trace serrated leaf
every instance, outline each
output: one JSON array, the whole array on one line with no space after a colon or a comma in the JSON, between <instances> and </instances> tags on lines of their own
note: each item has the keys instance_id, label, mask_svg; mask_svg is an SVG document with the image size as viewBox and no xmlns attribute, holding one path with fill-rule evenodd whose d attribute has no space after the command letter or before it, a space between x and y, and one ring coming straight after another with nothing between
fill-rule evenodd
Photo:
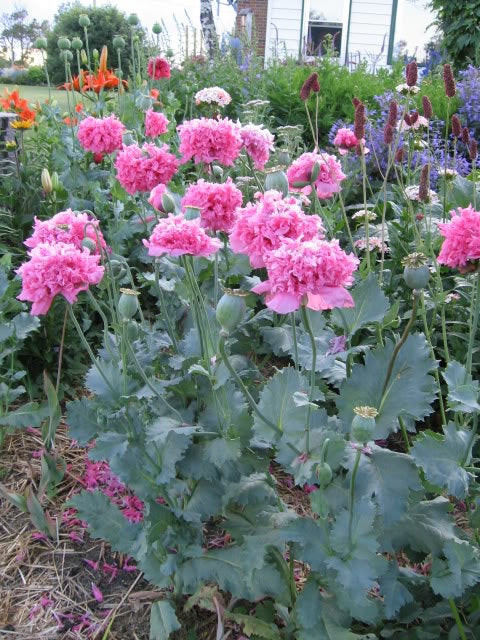
<instances>
[{"instance_id":1,"label":"serrated leaf","mask_svg":"<svg viewBox=\"0 0 480 640\"><path fill-rule=\"evenodd\" d=\"M139 387L132 379L127 376L126 390L124 394L124 377L117 363L104 360L100 358L98 364L103 372L108 381L108 385L104 378L100 373L98 368L95 364L91 366L86 376L85 382L87 389L103 400L113 404L117 403L123 395L129 395Z\"/></svg>"},{"instance_id":2,"label":"serrated leaf","mask_svg":"<svg viewBox=\"0 0 480 640\"><path fill-rule=\"evenodd\" d=\"M448 400L451 409L468 413L480 410L480 404L478 403L479 393L479 380L473 380L471 375L466 370L466 368L456 361L450 361L443 373L444 379L448 386Z\"/></svg>"},{"instance_id":3,"label":"serrated leaf","mask_svg":"<svg viewBox=\"0 0 480 640\"><path fill-rule=\"evenodd\" d=\"M25 312L21 312L21 313L15 316L12 320L15 331L16 337L20 340L24 339L33 331L37 330L40 325L40 320L37 316L33 316Z\"/></svg>"},{"instance_id":4,"label":"serrated leaf","mask_svg":"<svg viewBox=\"0 0 480 640\"><path fill-rule=\"evenodd\" d=\"M176 616L175 611L170 603L164 599L153 603L151 608L150 621L150 640L168 640L171 633L181 628L181 626Z\"/></svg>"},{"instance_id":5,"label":"serrated leaf","mask_svg":"<svg viewBox=\"0 0 480 640\"><path fill-rule=\"evenodd\" d=\"M48 416L49 411L47 405L40 405L34 401L23 405L18 409L0 417L0 425L17 428L31 427L39 427L43 419Z\"/></svg>"},{"instance_id":6,"label":"serrated leaf","mask_svg":"<svg viewBox=\"0 0 480 640\"><path fill-rule=\"evenodd\" d=\"M96 438L94 447L89 452L89 458L94 461L108 460L111 465L115 457L122 457L127 449L128 445L128 436L126 433L107 431Z\"/></svg>"},{"instance_id":7,"label":"serrated leaf","mask_svg":"<svg viewBox=\"0 0 480 640\"><path fill-rule=\"evenodd\" d=\"M284 356L293 352L293 343L292 330L290 326L286 325L287 326L273 327L260 327L260 332L264 340L270 347L273 353L277 356Z\"/></svg>"},{"instance_id":8,"label":"serrated leaf","mask_svg":"<svg viewBox=\"0 0 480 640\"><path fill-rule=\"evenodd\" d=\"M253 616L237 613L226 612L225 618L243 626L244 632L249 638L252 634L266 640L278 640L279 636L279 629L275 624L266 622Z\"/></svg>"},{"instance_id":9,"label":"serrated leaf","mask_svg":"<svg viewBox=\"0 0 480 640\"><path fill-rule=\"evenodd\" d=\"M478 550L467 542L448 541L445 545L443 551L446 561L438 558L433 558L430 583L434 592L445 598L456 598L461 596L464 592L466 588L472 586L480 581L480 555Z\"/></svg>"},{"instance_id":10,"label":"serrated leaf","mask_svg":"<svg viewBox=\"0 0 480 640\"><path fill-rule=\"evenodd\" d=\"M400 519L407 509L410 492L421 490L422 486L417 469L410 456L372 445L372 452L369 456L362 457L356 480L356 494L375 498L385 523L390 524Z\"/></svg>"},{"instance_id":11,"label":"serrated leaf","mask_svg":"<svg viewBox=\"0 0 480 640\"><path fill-rule=\"evenodd\" d=\"M351 308L346 308L341 310L335 309L332 313L332 320L338 326L343 328L345 332L350 337L354 335L358 330L369 324L382 321L389 309L389 302L379 285L377 276L371 272L366 279L361 281L351 290L351 294L355 302L355 306Z\"/></svg>"},{"instance_id":12,"label":"serrated leaf","mask_svg":"<svg viewBox=\"0 0 480 640\"><path fill-rule=\"evenodd\" d=\"M81 399L70 402L66 405L67 411L66 420L69 431L69 436L73 439L77 440L79 444L84 446L90 442L98 433L99 429L99 425L98 420L99 412L97 404L89 398L83 397Z\"/></svg>"},{"instance_id":13,"label":"serrated leaf","mask_svg":"<svg viewBox=\"0 0 480 640\"><path fill-rule=\"evenodd\" d=\"M206 462L215 466L219 469L221 469L227 464L231 464L240 457L241 451L241 445L239 439L214 438L205 444L204 449L204 454Z\"/></svg>"},{"instance_id":14,"label":"serrated leaf","mask_svg":"<svg viewBox=\"0 0 480 640\"><path fill-rule=\"evenodd\" d=\"M354 414L353 410L355 406L371 406L377 409L375 439L387 438L390 433L399 430L398 417L402 416L412 420L419 420L432 412L432 403L436 396L436 387L433 377L428 373L437 366L430 356L430 348L423 334L415 334L409 336L397 355L386 390L382 392L394 346L389 340L384 346L368 352L365 357L365 364L354 364L350 378L343 384L336 402L343 425L351 425Z\"/></svg>"},{"instance_id":15,"label":"serrated leaf","mask_svg":"<svg viewBox=\"0 0 480 640\"><path fill-rule=\"evenodd\" d=\"M449 423L444 430L444 435L433 432L429 430L421 432L416 439L414 445L410 451L418 466L422 468L428 481L439 487L447 489L448 493L458 498L463 498L467 494L469 485L469 475L462 465L470 461L472 448L476 438L472 439L471 431L458 429L454 423Z\"/></svg>"},{"instance_id":16,"label":"serrated leaf","mask_svg":"<svg viewBox=\"0 0 480 640\"><path fill-rule=\"evenodd\" d=\"M89 492L83 491L68 501L68 505L77 509L79 519L87 521L89 534L95 538L102 538L108 541L114 550L124 553L129 554L136 539L141 529L141 525L129 522L116 505L105 495L99 491Z\"/></svg>"},{"instance_id":17,"label":"serrated leaf","mask_svg":"<svg viewBox=\"0 0 480 640\"><path fill-rule=\"evenodd\" d=\"M386 619L394 619L396 613L406 604L413 601L413 596L407 588L402 583L398 578L399 572L396 563L391 562L388 570L379 580L380 592L383 596L383 600L385 615Z\"/></svg>"}]
</instances>

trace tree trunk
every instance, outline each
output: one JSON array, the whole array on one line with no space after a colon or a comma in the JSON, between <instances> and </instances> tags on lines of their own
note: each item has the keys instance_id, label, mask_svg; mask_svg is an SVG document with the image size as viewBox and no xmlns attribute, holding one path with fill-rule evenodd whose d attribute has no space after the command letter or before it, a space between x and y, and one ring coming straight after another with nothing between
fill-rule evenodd
<instances>
[{"instance_id":1,"label":"tree trunk","mask_svg":"<svg viewBox=\"0 0 480 640\"><path fill-rule=\"evenodd\" d=\"M212 0L200 0L200 19L203 36L207 53L209 58L213 58L217 45L217 35L214 21L212 5Z\"/></svg>"}]
</instances>

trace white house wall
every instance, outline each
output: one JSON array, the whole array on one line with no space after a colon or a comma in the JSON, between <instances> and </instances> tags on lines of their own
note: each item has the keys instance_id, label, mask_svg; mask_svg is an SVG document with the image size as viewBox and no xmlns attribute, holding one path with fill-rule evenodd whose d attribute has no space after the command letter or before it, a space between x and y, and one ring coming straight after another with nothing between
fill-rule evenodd
<instances>
[{"instance_id":1,"label":"white house wall","mask_svg":"<svg viewBox=\"0 0 480 640\"><path fill-rule=\"evenodd\" d=\"M347 46L346 39L348 27L348 9L349 3L347 2L346 18L343 29L344 40L342 44L342 57L346 64L352 68L352 61L367 60L370 66L374 65L378 68L387 65L387 60L392 14L393 0L352 0L351 7L349 41Z\"/></svg>"},{"instance_id":2,"label":"white house wall","mask_svg":"<svg viewBox=\"0 0 480 640\"><path fill-rule=\"evenodd\" d=\"M282 59L288 56L297 57L299 52L300 32L306 37L308 30L308 23L310 7L310 0L276 0L269 0L268 5L265 55L266 61L273 58L278 57ZM302 4L303 2L303 31L301 27Z\"/></svg>"}]
</instances>

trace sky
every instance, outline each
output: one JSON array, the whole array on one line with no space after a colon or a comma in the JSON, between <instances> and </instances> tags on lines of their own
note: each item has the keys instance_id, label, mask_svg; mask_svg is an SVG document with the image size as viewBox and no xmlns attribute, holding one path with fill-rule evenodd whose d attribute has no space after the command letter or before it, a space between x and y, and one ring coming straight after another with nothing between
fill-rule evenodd
<instances>
[{"instance_id":1,"label":"sky","mask_svg":"<svg viewBox=\"0 0 480 640\"><path fill-rule=\"evenodd\" d=\"M98 6L105 4L113 4L120 10L128 14L134 9L144 27L151 28L154 22L164 20L173 45L179 38L179 25L192 24L199 29L200 0L177 0L173 3L169 0L110 0L96 0ZM426 29L433 19L432 13L424 8L425 0L399 0L395 41L406 40L408 53L412 55L418 46L418 58L422 59L423 47L433 36L434 28ZM16 5L25 7L32 19L52 21L61 0L51 0L47 2L36 0L1 0L1 12L10 13ZM219 32L229 32L233 27L235 15L233 8L227 5L226 0L222 0L219 5L214 1L216 20ZM323 9L327 19L342 21L344 0L311 0L311 7ZM84 5L90 4L89 0L83 0ZM217 6L220 12L217 16ZM192 38L190 33L190 43Z\"/></svg>"}]
</instances>

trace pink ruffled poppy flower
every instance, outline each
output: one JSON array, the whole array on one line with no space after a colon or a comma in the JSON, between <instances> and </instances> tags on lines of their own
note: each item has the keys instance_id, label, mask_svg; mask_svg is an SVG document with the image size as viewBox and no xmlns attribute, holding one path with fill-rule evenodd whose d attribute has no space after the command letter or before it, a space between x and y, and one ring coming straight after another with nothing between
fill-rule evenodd
<instances>
[{"instance_id":1,"label":"pink ruffled poppy flower","mask_svg":"<svg viewBox=\"0 0 480 640\"><path fill-rule=\"evenodd\" d=\"M166 254L176 257L181 255L208 256L218 251L222 244L219 239L209 237L201 226L198 218L191 220L186 220L182 214L176 216L170 215L166 218L160 220L153 230L149 240L143 240L143 244L147 247L149 256L160 256Z\"/></svg>"},{"instance_id":2,"label":"pink ruffled poppy flower","mask_svg":"<svg viewBox=\"0 0 480 640\"><path fill-rule=\"evenodd\" d=\"M310 183L312 180L312 172L316 163L319 168L318 176L314 183L315 188L319 199L325 199L341 191L340 184L346 177L337 158L335 156L324 153L311 152L302 154L287 170L287 176L291 191L300 191L308 195L311 193L311 185L301 186L294 186L298 183Z\"/></svg>"}]
</instances>

